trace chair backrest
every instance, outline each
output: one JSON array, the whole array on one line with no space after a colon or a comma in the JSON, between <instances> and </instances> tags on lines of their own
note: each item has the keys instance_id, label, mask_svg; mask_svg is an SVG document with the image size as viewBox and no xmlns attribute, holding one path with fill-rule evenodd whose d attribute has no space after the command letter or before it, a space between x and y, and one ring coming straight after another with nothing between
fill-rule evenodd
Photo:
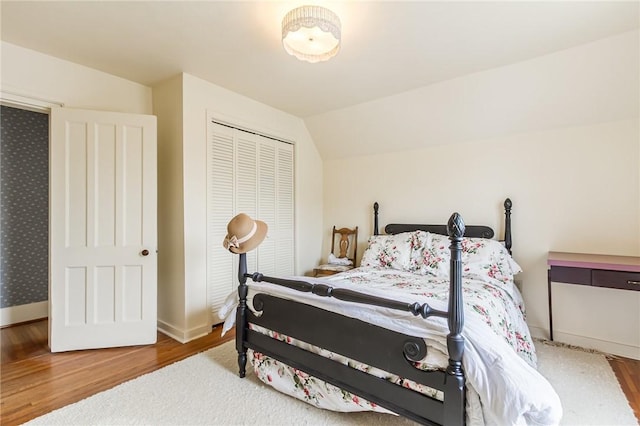
<instances>
[{"instance_id":1,"label":"chair backrest","mask_svg":"<svg viewBox=\"0 0 640 426\"><path fill-rule=\"evenodd\" d=\"M332 238L332 243L331 252L338 257L341 258L347 257L355 264L357 253L357 239L358 229L357 225L354 229L344 228L337 229L333 225ZM338 246L339 252L337 255L335 251L336 236L339 236L339 241ZM349 248L352 247L352 256L349 256Z\"/></svg>"}]
</instances>

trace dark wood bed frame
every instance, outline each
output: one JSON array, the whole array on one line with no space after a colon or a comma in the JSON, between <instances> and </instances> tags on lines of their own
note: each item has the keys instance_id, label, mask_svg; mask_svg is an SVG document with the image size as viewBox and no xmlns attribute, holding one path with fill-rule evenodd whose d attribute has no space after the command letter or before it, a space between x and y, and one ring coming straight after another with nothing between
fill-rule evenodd
<instances>
[{"instance_id":1,"label":"dark wood bed frame","mask_svg":"<svg viewBox=\"0 0 640 426\"><path fill-rule=\"evenodd\" d=\"M245 376L248 348L257 351L341 388L419 423L433 425L462 425L465 421L465 382L462 361L465 340L461 334L464 321L461 282L462 236L488 238L494 237L494 230L485 226L465 226L459 214L454 212L447 225L389 224L384 228L387 234L419 230L448 235L451 241L450 292L448 311L435 310L426 304L399 302L345 289L333 288L325 284L263 276L259 273L247 274L246 254L239 254L239 304L236 314L236 344L240 378ZM412 361L422 360L427 355L427 346L423 338L403 334L353 318L323 310L313 306L260 293L253 297L253 308L262 314L256 317L247 305L247 277L256 282L263 281L324 297L331 297L344 301L378 306L407 312L427 318L433 316L447 318L449 330L447 344L449 363L446 371L421 371L412 366ZM445 397L443 402L265 335L249 328L250 323L267 328L427 386L442 391ZM505 245L511 253L511 201L507 198L504 203L505 213ZM378 235L378 203L374 203L374 235Z\"/></svg>"}]
</instances>

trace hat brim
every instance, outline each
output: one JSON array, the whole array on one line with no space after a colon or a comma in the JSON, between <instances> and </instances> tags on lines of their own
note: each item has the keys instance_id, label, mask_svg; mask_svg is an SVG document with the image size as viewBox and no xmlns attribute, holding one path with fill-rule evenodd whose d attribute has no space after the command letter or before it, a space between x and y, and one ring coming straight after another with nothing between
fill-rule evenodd
<instances>
[{"instance_id":1,"label":"hat brim","mask_svg":"<svg viewBox=\"0 0 640 426\"><path fill-rule=\"evenodd\" d=\"M248 240L241 244L239 248L234 247L230 247L229 250L234 253L239 254L248 252L256 248L263 241L266 236L268 228L267 224L265 222L258 220L254 220L257 226L256 233Z\"/></svg>"}]
</instances>

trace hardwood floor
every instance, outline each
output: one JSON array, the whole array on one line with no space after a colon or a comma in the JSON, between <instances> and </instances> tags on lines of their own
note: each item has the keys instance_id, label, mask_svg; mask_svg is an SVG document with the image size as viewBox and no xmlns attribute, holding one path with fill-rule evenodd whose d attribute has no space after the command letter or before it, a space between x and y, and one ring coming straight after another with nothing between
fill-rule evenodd
<instances>
[{"instance_id":1,"label":"hardwood floor","mask_svg":"<svg viewBox=\"0 0 640 426\"><path fill-rule=\"evenodd\" d=\"M221 338L219 326L205 337L182 344L158 332L158 342L153 345L93 350L54 354L50 353L47 344L47 321L43 320L0 329L1 365L1 381L0 424L8 426L20 424L56 409L75 402L129 380L218 345L235 338L232 332ZM640 424L640 361L617 357L608 357L609 361Z\"/></svg>"},{"instance_id":2,"label":"hardwood floor","mask_svg":"<svg viewBox=\"0 0 640 426\"><path fill-rule=\"evenodd\" d=\"M626 396L638 422L640 425L640 360L636 360L614 356L607 357L607 358L620 384L622 389Z\"/></svg>"},{"instance_id":3,"label":"hardwood floor","mask_svg":"<svg viewBox=\"0 0 640 426\"><path fill-rule=\"evenodd\" d=\"M43 320L0 329L1 365L1 380L0 425L17 425L122 383L233 339L235 334L231 332L220 338L220 327L216 328L208 335L184 345L159 332L158 341L153 345L126 347L51 354L48 348L48 320Z\"/></svg>"}]
</instances>

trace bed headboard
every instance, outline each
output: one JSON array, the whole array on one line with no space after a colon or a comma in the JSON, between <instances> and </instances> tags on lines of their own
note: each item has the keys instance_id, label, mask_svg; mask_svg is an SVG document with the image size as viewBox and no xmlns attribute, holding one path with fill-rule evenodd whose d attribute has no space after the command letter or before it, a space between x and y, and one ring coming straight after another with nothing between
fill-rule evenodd
<instances>
[{"instance_id":1,"label":"bed headboard","mask_svg":"<svg viewBox=\"0 0 640 426\"><path fill-rule=\"evenodd\" d=\"M447 225L413 224L387 224L384 229L386 234L396 234L404 232L409 232L419 230L438 234L447 235ZM465 237L480 238L486 238L490 239L494 237L495 233L491 227L480 225L467 225L465 228ZM505 246L510 254L512 246L511 222L510 218L511 214L512 202L508 197L504 202L505 216L505 233L504 238ZM374 235L379 235L378 217L379 209L379 205L376 201L374 204Z\"/></svg>"}]
</instances>

